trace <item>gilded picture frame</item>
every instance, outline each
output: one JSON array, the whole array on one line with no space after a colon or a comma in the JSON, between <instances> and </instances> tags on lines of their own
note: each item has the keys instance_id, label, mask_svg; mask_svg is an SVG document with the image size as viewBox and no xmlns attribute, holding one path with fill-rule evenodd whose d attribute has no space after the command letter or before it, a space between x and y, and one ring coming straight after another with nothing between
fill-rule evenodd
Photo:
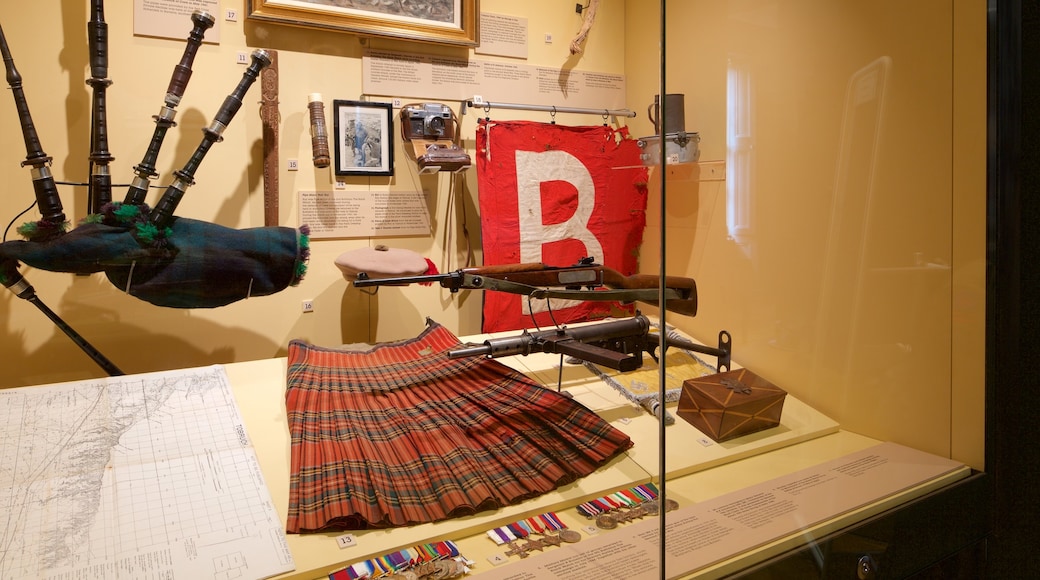
<instances>
[{"instance_id":1,"label":"gilded picture frame","mask_svg":"<svg viewBox=\"0 0 1040 580\"><path fill-rule=\"evenodd\" d=\"M390 103L342 100L333 100L335 174L347 176L393 176L393 109Z\"/></svg>"},{"instance_id":2,"label":"gilded picture frame","mask_svg":"<svg viewBox=\"0 0 1040 580\"><path fill-rule=\"evenodd\" d=\"M351 0L352 7L343 7L343 0L248 0L249 19L289 25L346 32L364 36L386 37L421 42L472 47L478 45L479 0L416 0L405 3L389 3L376 0Z\"/></svg>"}]
</instances>

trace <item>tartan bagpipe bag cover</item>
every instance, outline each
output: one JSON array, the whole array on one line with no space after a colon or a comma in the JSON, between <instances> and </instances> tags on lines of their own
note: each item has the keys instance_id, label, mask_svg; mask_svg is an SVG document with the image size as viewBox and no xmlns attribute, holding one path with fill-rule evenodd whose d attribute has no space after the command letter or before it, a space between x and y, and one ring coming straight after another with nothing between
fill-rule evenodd
<instances>
[{"instance_id":1,"label":"tartan bagpipe bag cover","mask_svg":"<svg viewBox=\"0 0 1040 580\"><path fill-rule=\"evenodd\" d=\"M605 125L574 127L525 121L499 122L481 119L476 136L476 144L482 240L485 266L537 262L556 267L571 266L586 256L625 275L637 274L639 249L646 223L648 170L641 164L639 147L626 128L614 129ZM490 332L530 328L532 311L538 325L584 321L633 314L634 306L601 301L528 301L526 296L497 292L484 292L483 332Z\"/></svg>"}]
</instances>

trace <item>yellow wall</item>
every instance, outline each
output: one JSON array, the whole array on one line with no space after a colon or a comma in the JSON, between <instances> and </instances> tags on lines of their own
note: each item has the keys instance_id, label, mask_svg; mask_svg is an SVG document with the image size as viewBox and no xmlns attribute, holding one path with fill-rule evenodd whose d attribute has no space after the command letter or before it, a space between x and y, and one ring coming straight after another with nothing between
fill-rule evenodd
<instances>
[{"instance_id":1,"label":"yellow wall","mask_svg":"<svg viewBox=\"0 0 1040 580\"><path fill-rule=\"evenodd\" d=\"M845 428L982 466L982 426L985 173L985 8L977 3L943 0L919 2L836 2L829 0L715 2L694 0L667 3L667 93L685 93L687 129L701 133L702 161L726 160L727 182L702 182L679 170L665 180L665 261L668 272L697 278L701 308L696 320L673 315L668 320L707 342L723 327L734 335L735 359L836 419ZM630 103L649 103L660 87L660 56L655 38L661 16L651 3L627 3L628 45L626 68ZM646 242L642 254L643 268L652 269L660 262L660 242ZM661 239L660 219L649 226L646 240ZM633 122L637 135L654 130L644 118ZM734 130L727 126L727 115L739 115ZM659 184L650 205L662 204Z\"/></svg>"},{"instance_id":2,"label":"yellow wall","mask_svg":"<svg viewBox=\"0 0 1040 580\"><path fill-rule=\"evenodd\" d=\"M137 372L284 356L289 339L302 338L322 345L389 340L417 335L428 315L460 335L480 332L480 293L455 295L436 287L384 288L373 298L348 285L332 262L341 252L378 243L411 249L433 260L442 271L463 266L467 251L461 225L466 220L478 266L481 259L475 171L466 173L464 188L452 203L448 176L418 176L397 135L394 178L348 178L348 189L426 190L433 229L431 236L313 241L309 272L301 285L272 296L251 299L213 310L162 309L123 294L100 275L85 277L22 269L42 300L124 371ZM332 190L332 170L312 167L307 98L310 93L321 92L331 124L331 100L362 97L361 57L364 47L357 36L249 21L227 22L220 13L221 43L203 45L195 61L193 77L178 111L178 127L170 131L159 159L157 185L169 185L171 172L185 164L226 95L234 89L246 67L236 64L236 53L261 48L277 50L280 70L280 159L299 158L300 171L280 171L281 225L298 226L297 191ZM49 0L17 12L9 11L0 19L19 70L44 150L54 158L55 179L84 182L88 171L90 99L85 35L90 3ZM111 166L114 181L127 184L151 137L170 75L184 48L184 41L133 36L132 0L108 0L105 12L110 34L109 147L116 159ZM223 140L210 149L177 214L239 228L263 225L261 124L258 116L259 86L254 84ZM599 15L584 56L572 57L567 46L582 24L572 5L546 0L518 4L504 0L483 0L483 11L527 17L532 38L527 64L623 74L625 26L620 2L612 0ZM103 372L33 306L4 291L0 297L0 386L28 385L103 376ZM0 100L0 127L8 137L0 148L0 177L5 185L4 224L34 200L28 170L19 166L25 155L10 90ZM424 51L465 57L467 50L372 38L368 45L379 50ZM61 187L66 213L75 221L85 216L86 188ZM476 115L462 117L464 144L472 149ZM373 100L422 100L426 95L380 95ZM536 118L526 112L498 111L495 118ZM559 114L558 123L587 123L588 117ZM246 14L245 2L226 0L221 5ZM313 298L315 312L302 314L301 301ZM508 95L485 94L489 101L512 102ZM184 38L192 25L185 17Z\"/></svg>"},{"instance_id":3,"label":"yellow wall","mask_svg":"<svg viewBox=\"0 0 1040 580\"><path fill-rule=\"evenodd\" d=\"M669 1L667 91L686 94L686 126L701 134L702 161L726 160L731 179L699 182L685 169L666 179L665 231L667 272L698 279L702 307L696 319L668 319L707 342L723 327L733 333L737 359L855 431L981 465L985 190L985 11L976 1L948 0L859 2L824 0ZM464 265L463 218L480 262L475 171L469 171L453 203L448 176L419 177L398 138L394 179L350 179L350 189L426 190L434 228L429 237L314 241L309 275L298 288L216 309L182 311L155 307L119 292L99 275L85 277L22 269L43 300L127 373L283 356L289 339L302 338L323 345L413 337L429 315L461 335L480 331L480 296L426 287L384 288L373 298L347 286L332 261L345 250L380 243L413 249L447 270ZM332 189L332 173L311 166L306 96L319 91L328 103L361 97L361 42L353 35L221 19L221 43L200 49L192 81L158 164L163 186L199 143L201 132L243 73L235 53L260 48L278 50L281 82L281 159L299 158L301 171L281 171L281 223L298 226L297 191ZM59 180L85 181L87 171L89 102L86 33L89 3L48 0L1 17L43 143ZM582 57L570 57L566 45L581 24L571 2L482 0L482 10L529 18L531 64L627 74L628 106L641 115L630 123L636 136L653 131L642 112L659 90L659 17L655 2L604 0ZM132 0L110 0L105 7L111 40L109 127L114 179L125 183L147 145L170 73L184 42L132 36ZM259 88L254 86L222 141L211 149L177 213L236 228L262 225L261 125L255 108ZM31 305L5 292L0 295L0 387L97 377L104 374ZM0 162L7 221L34 199L12 101L0 97ZM742 70L750 87L742 163L727 149L728 69ZM659 265L660 195L654 193L642 262L649 273ZM85 215L85 188L62 187L67 212L75 220ZM373 39L372 48L462 54L466 51ZM472 150L475 114L462 118L465 145ZM739 214L726 205L729 190L743 191ZM587 124L588 117L558 115L558 123ZM539 119L539 113L506 112L497 117ZM300 313L303 299L314 299L315 313ZM245 13L245 2L228 0L221 5ZM483 95L490 100L509 101L509 95Z\"/></svg>"}]
</instances>

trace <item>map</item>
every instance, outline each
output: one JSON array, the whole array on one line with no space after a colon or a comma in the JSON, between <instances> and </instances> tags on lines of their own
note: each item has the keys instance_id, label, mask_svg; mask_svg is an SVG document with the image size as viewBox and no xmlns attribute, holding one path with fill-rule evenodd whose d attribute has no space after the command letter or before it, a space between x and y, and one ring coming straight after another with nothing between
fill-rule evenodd
<instances>
[{"instance_id":1,"label":"map","mask_svg":"<svg viewBox=\"0 0 1040 580\"><path fill-rule=\"evenodd\" d=\"M22 388L0 389L0 578L93 579L235 579L264 578L295 569L281 520L273 504L222 366Z\"/></svg>"}]
</instances>

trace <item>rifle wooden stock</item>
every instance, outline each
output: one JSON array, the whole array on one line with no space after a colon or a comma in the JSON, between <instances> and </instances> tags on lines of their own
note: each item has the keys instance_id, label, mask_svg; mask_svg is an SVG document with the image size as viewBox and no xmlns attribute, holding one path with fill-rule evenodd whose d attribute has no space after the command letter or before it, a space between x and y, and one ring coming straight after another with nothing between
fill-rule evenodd
<instances>
[{"instance_id":1,"label":"rifle wooden stock","mask_svg":"<svg viewBox=\"0 0 1040 580\"><path fill-rule=\"evenodd\" d=\"M464 269L465 273L516 282L533 286L579 288L594 288L603 286L614 289L659 289L660 277L656 275L638 274L628 276L605 266L591 264L568 267L548 267L541 263L523 263L516 264ZM666 300L666 308L669 311L689 316L696 316L698 304L695 279L676 276L665 276L665 287L677 292L681 298ZM644 300L648 304L659 306L658 301Z\"/></svg>"},{"instance_id":2,"label":"rifle wooden stock","mask_svg":"<svg viewBox=\"0 0 1040 580\"><path fill-rule=\"evenodd\" d=\"M511 269L500 266L494 266L487 268L474 268L469 274L477 275L539 287L563 287L577 289L584 287L591 288L599 287L604 285L602 267L596 266L586 266L555 268L537 264L517 264L515 268Z\"/></svg>"},{"instance_id":3,"label":"rifle wooden stock","mask_svg":"<svg viewBox=\"0 0 1040 580\"><path fill-rule=\"evenodd\" d=\"M497 277L501 275L506 275L514 273L543 271L551 268L542 263L520 263L516 264L507 264L464 268L460 270L463 273L476 275L491 276Z\"/></svg>"},{"instance_id":4,"label":"rifle wooden stock","mask_svg":"<svg viewBox=\"0 0 1040 580\"><path fill-rule=\"evenodd\" d=\"M478 287L464 285L465 276L479 277L510 282L535 289L542 288L564 288L571 290L606 288L622 290L647 290L659 288L660 276L640 274L626 276L615 270L596 264L582 264L566 267L553 267L540 263L520 263L466 268L445 274L426 275L372 279L360 276L354 283L357 287L392 285L399 286L414 283L437 283L453 292L463 289L482 289ZM666 299L666 307L668 311L690 316L696 315L698 305L695 279L676 276L665 276L665 286L679 297ZM639 300L659 307L658 301L651 299ZM577 296L573 299L583 299Z\"/></svg>"},{"instance_id":5,"label":"rifle wooden stock","mask_svg":"<svg viewBox=\"0 0 1040 580\"><path fill-rule=\"evenodd\" d=\"M665 276L665 287L677 291L680 295L680 299L666 299L666 310L691 317L696 315L698 304L695 279L675 276ZM630 276L625 276L618 272L604 267L604 284L612 288L629 289L638 289L659 288L660 277L656 275L637 274ZM646 303L659 306L658 301L645 300Z\"/></svg>"}]
</instances>

